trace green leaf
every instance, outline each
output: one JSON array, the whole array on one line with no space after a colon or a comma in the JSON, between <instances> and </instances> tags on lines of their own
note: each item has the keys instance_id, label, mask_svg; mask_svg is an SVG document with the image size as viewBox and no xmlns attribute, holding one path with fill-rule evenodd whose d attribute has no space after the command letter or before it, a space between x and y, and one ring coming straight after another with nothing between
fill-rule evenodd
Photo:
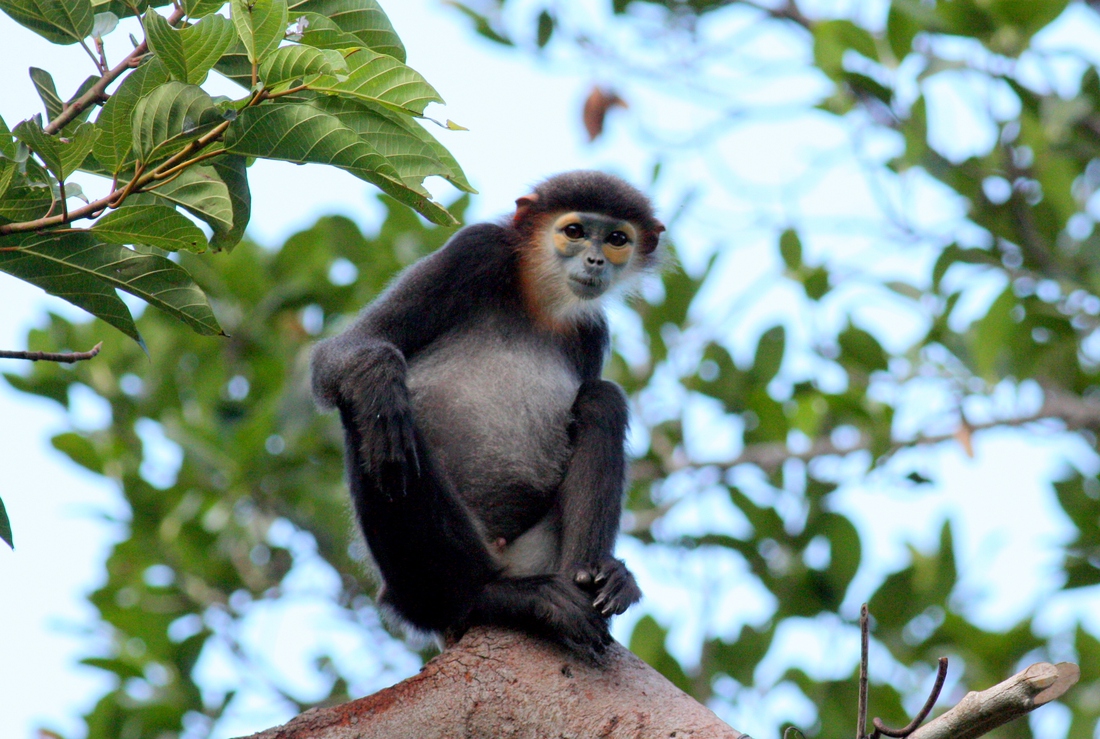
<instances>
[{"instance_id":1,"label":"green leaf","mask_svg":"<svg viewBox=\"0 0 1100 739\"><path fill-rule=\"evenodd\" d=\"M16 21L53 43L64 45L75 44L90 35L94 22L93 18L94 14L90 0L0 0L0 8Z\"/></svg>"},{"instance_id":2,"label":"green leaf","mask_svg":"<svg viewBox=\"0 0 1100 739\"><path fill-rule=\"evenodd\" d=\"M130 664L122 660L118 659L91 657L82 659L79 663L89 666L101 669L112 673L123 679L139 679L143 678L145 674L141 668Z\"/></svg>"},{"instance_id":3,"label":"green leaf","mask_svg":"<svg viewBox=\"0 0 1100 739\"><path fill-rule=\"evenodd\" d=\"M336 166L375 185L396 199L412 207L433 222L446 225L454 223L450 214L426 195L412 189L402 181L399 173L387 159L338 119L306 104L288 104L247 107L225 133L225 149L231 153L300 163L313 162Z\"/></svg>"},{"instance_id":4,"label":"green leaf","mask_svg":"<svg viewBox=\"0 0 1100 739\"><path fill-rule=\"evenodd\" d=\"M10 222L20 222L31 221L44 216L49 211L55 199L50 187L33 187L22 185L14 185L9 188L0 201L0 218Z\"/></svg>"},{"instance_id":5,"label":"green leaf","mask_svg":"<svg viewBox=\"0 0 1100 739\"><path fill-rule=\"evenodd\" d=\"M100 276L95 269L111 266L92 237L81 231L61 235L51 234L22 234L0 238L0 247L21 246L17 251L0 251L0 270L43 289L48 293L65 300L100 318L144 346L128 308L115 292L114 286Z\"/></svg>"},{"instance_id":6,"label":"green leaf","mask_svg":"<svg viewBox=\"0 0 1100 739\"><path fill-rule=\"evenodd\" d=\"M544 48L551 38L554 28L554 18L544 9L538 17L537 28L536 43L540 49Z\"/></svg>"},{"instance_id":7,"label":"green leaf","mask_svg":"<svg viewBox=\"0 0 1100 739\"><path fill-rule=\"evenodd\" d=\"M335 117L378 150L396 169L404 182L417 190L424 178L430 176L442 176L458 188L466 192L474 192L460 167L446 149L421 126L407 116L395 113L381 106L340 97L323 96L309 102L312 106Z\"/></svg>"},{"instance_id":8,"label":"green leaf","mask_svg":"<svg viewBox=\"0 0 1100 739\"><path fill-rule=\"evenodd\" d=\"M13 536L10 522L2 499L0 499L0 539L9 545L14 551Z\"/></svg>"},{"instance_id":9,"label":"green leaf","mask_svg":"<svg viewBox=\"0 0 1100 739\"><path fill-rule=\"evenodd\" d=\"M250 219L251 197L247 178L246 158L234 155L226 155L212 159L212 168L226 186L232 212L232 225L228 228L221 227L218 222L210 223L214 233L210 243L211 247L216 250L230 250L242 239Z\"/></svg>"},{"instance_id":10,"label":"green leaf","mask_svg":"<svg viewBox=\"0 0 1100 739\"><path fill-rule=\"evenodd\" d=\"M250 62L255 64L263 60L267 53L276 49L284 38L288 22L287 0L231 0L230 4L232 20L243 43Z\"/></svg>"},{"instance_id":11,"label":"green leaf","mask_svg":"<svg viewBox=\"0 0 1100 739\"><path fill-rule=\"evenodd\" d=\"M995 382L1006 368L1001 366L1004 361L1012 362L1007 349L1011 344L1010 335L1018 326L1013 317L1013 309L1018 302L1012 287L1008 286L993 302L985 315L973 324L968 343L975 373L991 382Z\"/></svg>"},{"instance_id":12,"label":"green leaf","mask_svg":"<svg viewBox=\"0 0 1100 739\"><path fill-rule=\"evenodd\" d=\"M480 35L487 39L499 44L506 46L514 46L515 44L508 38L497 31L489 21L488 17L476 11L462 3L452 0L445 0L445 4L451 6L465 15L473 21L475 25L475 31ZM616 0L617 3L622 0Z\"/></svg>"},{"instance_id":13,"label":"green leaf","mask_svg":"<svg viewBox=\"0 0 1100 739\"><path fill-rule=\"evenodd\" d=\"M796 271L802 266L802 247L797 232L792 229L787 229L780 235L779 244L779 248L780 254L787 268L792 271Z\"/></svg>"},{"instance_id":14,"label":"green leaf","mask_svg":"<svg viewBox=\"0 0 1100 739\"><path fill-rule=\"evenodd\" d=\"M992 13L1004 23L1017 27L1029 37L1056 19L1065 9L1069 5L1069 0L991 0L988 4Z\"/></svg>"},{"instance_id":15,"label":"green leaf","mask_svg":"<svg viewBox=\"0 0 1100 739\"><path fill-rule=\"evenodd\" d=\"M224 0L183 0L182 5L188 18L195 19L203 18L220 10L225 4Z\"/></svg>"},{"instance_id":16,"label":"green leaf","mask_svg":"<svg viewBox=\"0 0 1100 739\"><path fill-rule=\"evenodd\" d=\"M15 162L6 159L0 158L0 199L2 199L13 180L18 166Z\"/></svg>"},{"instance_id":17,"label":"green leaf","mask_svg":"<svg viewBox=\"0 0 1100 739\"><path fill-rule=\"evenodd\" d=\"M781 366L785 350L785 329L783 325L776 325L764 332L759 340L753 361L752 374L757 383L763 386L768 384L778 373Z\"/></svg>"},{"instance_id":18,"label":"green leaf","mask_svg":"<svg viewBox=\"0 0 1100 739\"><path fill-rule=\"evenodd\" d=\"M844 331L840 332L837 339L841 350L841 362L847 365L849 360L866 373L877 371L885 371L888 367L887 355L878 341L872 334L849 323Z\"/></svg>"},{"instance_id":19,"label":"green leaf","mask_svg":"<svg viewBox=\"0 0 1100 739\"><path fill-rule=\"evenodd\" d=\"M214 243L215 248L226 248L218 244L219 234L231 234L235 232L234 203L226 183L212 166L196 165L182 170L178 176L155 190L157 197L176 204L208 224L215 234ZM219 156L219 161L226 158Z\"/></svg>"},{"instance_id":20,"label":"green leaf","mask_svg":"<svg viewBox=\"0 0 1100 739\"><path fill-rule=\"evenodd\" d=\"M818 67L830 77L837 78L843 70L843 56L846 51L853 50L870 59L877 61L878 56L874 40L869 32L848 20L832 20L817 23L813 26L814 48L814 58Z\"/></svg>"},{"instance_id":21,"label":"green leaf","mask_svg":"<svg viewBox=\"0 0 1100 739\"><path fill-rule=\"evenodd\" d=\"M234 25L221 15L210 15L195 25L176 30L161 16L151 9L142 18L150 48L165 65L173 79L195 85L202 84L208 72L236 39Z\"/></svg>"},{"instance_id":22,"label":"green leaf","mask_svg":"<svg viewBox=\"0 0 1100 739\"><path fill-rule=\"evenodd\" d=\"M187 143L207 133L225 119L214 105L212 98L200 87L172 80L161 85L139 100L133 111L132 120L133 147L139 156L147 165L175 153Z\"/></svg>"},{"instance_id":23,"label":"green leaf","mask_svg":"<svg viewBox=\"0 0 1100 739\"><path fill-rule=\"evenodd\" d=\"M0 268L86 309L140 341L128 310L113 292L115 287L142 299L187 325L201 335L214 335L222 333L203 293L184 269L170 260L158 255L140 253L123 246L98 243L89 232L71 232L63 234L33 234L20 240L21 249L13 252L0 252ZM79 282L81 292L94 283L96 297L110 293L126 313L122 317L115 311L101 312L99 308L108 306L98 301L83 301L98 309L93 310L73 300L70 294L62 294L45 285L59 285L67 291L72 282ZM10 269L13 265L23 273L18 275Z\"/></svg>"},{"instance_id":24,"label":"green leaf","mask_svg":"<svg viewBox=\"0 0 1100 739\"><path fill-rule=\"evenodd\" d=\"M277 49L265 59L260 68L260 76L266 88L272 88L281 83L317 75L337 75L349 71L343 55L336 51L319 49L308 46L292 45Z\"/></svg>"},{"instance_id":25,"label":"green leaf","mask_svg":"<svg viewBox=\"0 0 1100 739\"><path fill-rule=\"evenodd\" d=\"M246 89L251 89L251 80L252 66L244 46L238 38L222 56L215 65L215 69L224 76L240 85Z\"/></svg>"},{"instance_id":26,"label":"green leaf","mask_svg":"<svg viewBox=\"0 0 1100 739\"><path fill-rule=\"evenodd\" d=\"M103 460L90 441L83 435L73 432L54 435L51 440L52 446L66 455L75 463L97 474L103 474Z\"/></svg>"},{"instance_id":27,"label":"green leaf","mask_svg":"<svg viewBox=\"0 0 1100 739\"><path fill-rule=\"evenodd\" d=\"M237 39L235 28L230 20L220 15L209 15L196 24L177 31L182 37L188 72L187 81L192 84L201 84L208 72Z\"/></svg>"},{"instance_id":28,"label":"green leaf","mask_svg":"<svg viewBox=\"0 0 1100 739\"><path fill-rule=\"evenodd\" d=\"M924 29L931 30L930 26L934 21L934 14L931 8L923 7L917 3L892 2L888 13L886 28L886 36L893 54L899 63L909 54L914 39L919 32Z\"/></svg>"},{"instance_id":29,"label":"green leaf","mask_svg":"<svg viewBox=\"0 0 1100 739\"><path fill-rule=\"evenodd\" d=\"M155 58L143 64L127 76L100 112L95 124L100 133L94 144L93 151L97 161L113 173L118 173L134 159L132 151L133 131L131 124L133 112L139 101L170 79L170 74L162 62Z\"/></svg>"},{"instance_id":30,"label":"green leaf","mask_svg":"<svg viewBox=\"0 0 1100 739\"><path fill-rule=\"evenodd\" d=\"M429 102L444 102L437 93L420 74L393 58L367 49L357 49L346 57L349 73L346 79L324 76L309 85L309 89L379 104L399 113L420 116Z\"/></svg>"},{"instance_id":31,"label":"green leaf","mask_svg":"<svg viewBox=\"0 0 1100 739\"><path fill-rule=\"evenodd\" d=\"M140 244L172 251L183 249L197 253L205 252L209 246L203 232L190 220L171 207L153 204L126 206L113 211L102 217L92 226L91 231L96 237L104 242L115 244Z\"/></svg>"},{"instance_id":32,"label":"green leaf","mask_svg":"<svg viewBox=\"0 0 1100 739\"><path fill-rule=\"evenodd\" d=\"M62 113L64 104L57 92L54 81L49 72L32 66L29 70L30 77L39 96L42 101L46 111L47 120L52 120Z\"/></svg>"},{"instance_id":33,"label":"green leaf","mask_svg":"<svg viewBox=\"0 0 1100 739\"><path fill-rule=\"evenodd\" d=\"M116 29L119 23L119 17L114 13L109 11L94 13L93 28L89 34L92 38L101 39L108 35Z\"/></svg>"},{"instance_id":34,"label":"green leaf","mask_svg":"<svg viewBox=\"0 0 1100 739\"><path fill-rule=\"evenodd\" d=\"M951 244L944 248L934 264L932 272L932 287L938 290L941 282L946 273L951 266L957 263L999 265L999 258L985 249L975 248L964 249L955 244Z\"/></svg>"},{"instance_id":35,"label":"green leaf","mask_svg":"<svg viewBox=\"0 0 1100 739\"><path fill-rule=\"evenodd\" d=\"M358 37L341 29L334 21L319 13L307 12L297 16L296 20L301 31L297 37L301 44L314 48L330 50L340 50L366 47Z\"/></svg>"},{"instance_id":36,"label":"green leaf","mask_svg":"<svg viewBox=\"0 0 1100 739\"><path fill-rule=\"evenodd\" d=\"M336 30L349 34L359 41L351 46L364 46L376 52L390 56L401 62L406 62L405 48L377 0L307 0L290 4L289 18L296 19L302 16L323 18L333 24ZM319 46L319 48L348 48L338 47ZM310 35L311 29L307 28L305 36ZM309 43L312 47L318 44Z\"/></svg>"},{"instance_id":37,"label":"green leaf","mask_svg":"<svg viewBox=\"0 0 1100 739\"><path fill-rule=\"evenodd\" d=\"M630 638L630 650L682 690L687 691L692 690L691 681L675 658L669 654L665 645L667 633L652 616L647 615L638 621Z\"/></svg>"},{"instance_id":38,"label":"green leaf","mask_svg":"<svg viewBox=\"0 0 1100 739\"><path fill-rule=\"evenodd\" d=\"M40 116L36 116L19 124L13 132L17 138L42 159L48 170L62 182L80 166L92 149L97 132L92 124L80 124L70 136L56 136L48 134L42 129Z\"/></svg>"},{"instance_id":39,"label":"green leaf","mask_svg":"<svg viewBox=\"0 0 1100 739\"><path fill-rule=\"evenodd\" d=\"M14 161L17 157L17 145L5 121L0 116L0 155Z\"/></svg>"},{"instance_id":40,"label":"green leaf","mask_svg":"<svg viewBox=\"0 0 1100 739\"><path fill-rule=\"evenodd\" d=\"M830 290L829 277L829 273L825 267L820 266L812 268L808 271L803 279L803 286L806 292L807 296L816 301L820 300Z\"/></svg>"}]
</instances>

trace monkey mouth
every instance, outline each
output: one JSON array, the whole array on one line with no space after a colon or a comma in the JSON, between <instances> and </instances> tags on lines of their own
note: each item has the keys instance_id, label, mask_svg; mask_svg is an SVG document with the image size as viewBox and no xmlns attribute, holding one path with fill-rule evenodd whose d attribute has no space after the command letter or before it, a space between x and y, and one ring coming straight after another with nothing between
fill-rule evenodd
<instances>
[{"instance_id":1,"label":"monkey mouth","mask_svg":"<svg viewBox=\"0 0 1100 739\"><path fill-rule=\"evenodd\" d=\"M606 287L605 281L595 277L581 276L570 275L569 280L569 285L573 293L581 298L588 299L592 299L600 296L605 291Z\"/></svg>"}]
</instances>

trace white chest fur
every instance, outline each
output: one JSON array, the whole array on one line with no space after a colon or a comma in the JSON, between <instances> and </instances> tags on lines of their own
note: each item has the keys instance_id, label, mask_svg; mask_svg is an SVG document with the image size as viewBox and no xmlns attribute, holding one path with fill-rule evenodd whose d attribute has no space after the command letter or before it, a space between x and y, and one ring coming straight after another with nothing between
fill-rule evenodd
<instances>
[{"instance_id":1,"label":"white chest fur","mask_svg":"<svg viewBox=\"0 0 1100 739\"><path fill-rule=\"evenodd\" d=\"M462 496L472 503L487 502L509 490L520 488L548 491L557 488L569 456L568 429L571 407L581 380L558 347L538 334L517 333L489 320L476 329L447 337L411 363L407 380L417 421Z\"/></svg>"}]
</instances>

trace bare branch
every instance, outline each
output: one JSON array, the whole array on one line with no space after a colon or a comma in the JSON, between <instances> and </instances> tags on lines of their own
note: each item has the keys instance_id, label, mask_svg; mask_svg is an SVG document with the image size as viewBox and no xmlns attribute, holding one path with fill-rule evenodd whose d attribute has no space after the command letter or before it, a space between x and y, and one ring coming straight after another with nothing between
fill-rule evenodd
<instances>
[{"instance_id":1,"label":"bare branch","mask_svg":"<svg viewBox=\"0 0 1100 739\"><path fill-rule=\"evenodd\" d=\"M19 359L33 361L50 361L64 363L73 363L91 359L100 353L103 342L98 342L91 350L83 352L68 352L56 353L52 352L0 350L0 359Z\"/></svg>"},{"instance_id":2,"label":"bare branch","mask_svg":"<svg viewBox=\"0 0 1100 739\"><path fill-rule=\"evenodd\" d=\"M1069 430L1093 429L1100 428L1100 403L1061 391L1056 388L1044 386L1044 402L1038 411L1023 416L980 423L963 423L970 433L989 429L1017 427L1045 420L1061 420ZM828 438L817 438L808 449L798 452L792 450L784 442L764 443L747 446L738 457L719 467L727 469L742 464L754 464L766 470L778 469L787 460L796 459L807 461L818 457L832 455L843 455L870 448L872 441L870 436L862 433L856 442L840 446ZM913 439L894 442L889 453L906 448L937 444L958 439L958 429L947 433L921 436Z\"/></svg>"},{"instance_id":3,"label":"bare branch","mask_svg":"<svg viewBox=\"0 0 1100 739\"><path fill-rule=\"evenodd\" d=\"M1045 663L1034 664L1000 684L981 692L970 692L953 708L913 733L909 739L975 739L1060 697L1079 680L1080 671L1077 665L1063 662L1056 665Z\"/></svg>"}]
</instances>

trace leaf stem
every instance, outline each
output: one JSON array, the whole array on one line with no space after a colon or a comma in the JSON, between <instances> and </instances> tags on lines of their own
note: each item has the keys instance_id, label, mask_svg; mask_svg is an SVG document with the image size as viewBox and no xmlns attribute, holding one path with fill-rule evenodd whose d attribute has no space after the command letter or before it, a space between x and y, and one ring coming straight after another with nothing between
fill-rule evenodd
<instances>
[{"instance_id":1,"label":"leaf stem","mask_svg":"<svg viewBox=\"0 0 1100 739\"><path fill-rule=\"evenodd\" d=\"M100 65L100 61L88 46L83 39L79 43L82 49L86 52L101 75L107 71L107 70Z\"/></svg>"},{"instance_id":2,"label":"leaf stem","mask_svg":"<svg viewBox=\"0 0 1100 739\"><path fill-rule=\"evenodd\" d=\"M220 155L224 153L223 148L215 151L205 153L176 165L166 170L158 169L152 173L155 180L160 180L166 177L178 175L184 169L200 162Z\"/></svg>"}]
</instances>

